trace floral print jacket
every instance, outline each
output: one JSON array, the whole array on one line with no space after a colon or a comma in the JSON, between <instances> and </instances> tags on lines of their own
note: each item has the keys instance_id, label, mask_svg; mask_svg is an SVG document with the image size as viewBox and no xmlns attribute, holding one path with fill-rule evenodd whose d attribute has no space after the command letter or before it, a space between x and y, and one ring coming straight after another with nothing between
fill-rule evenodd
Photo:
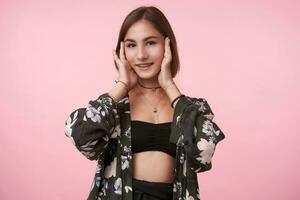
<instances>
[{"instance_id":1,"label":"floral print jacket","mask_svg":"<svg viewBox=\"0 0 300 200\"><path fill-rule=\"evenodd\" d=\"M88 200L133 200L132 181L132 155L131 132L131 122L129 100L128 95L118 102L115 102L107 93L103 93L95 100L91 100L88 104L86 108L79 108L71 113L65 123L65 135L70 138L72 142L83 155L90 160L97 160L96 170L89 194ZM224 134L216 124L212 121L214 116L213 112L205 99L201 98L193 98L186 96L182 96L178 101L175 107L171 129L170 142L177 144L176 153L176 166L174 170L175 178L173 185L173 200L185 200L200 199L197 177L197 173L203 172L211 169L212 165L211 162L217 143L225 138Z\"/></svg>"}]
</instances>

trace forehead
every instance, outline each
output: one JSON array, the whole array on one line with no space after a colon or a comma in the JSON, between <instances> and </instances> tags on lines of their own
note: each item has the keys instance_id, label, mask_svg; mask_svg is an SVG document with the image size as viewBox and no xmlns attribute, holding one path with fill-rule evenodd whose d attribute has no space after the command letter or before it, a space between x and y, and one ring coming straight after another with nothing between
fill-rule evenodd
<instances>
[{"instance_id":1,"label":"forehead","mask_svg":"<svg viewBox=\"0 0 300 200\"><path fill-rule=\"evenodd\" d=\"M146 20L139 20L130 27L127 32L125 36L124 40L129 38L130 39L137 40L141 40L144 38L151 36L155 36L162 37L161 33L152 25L152 23Z\"/></svg>"}]
</instances>

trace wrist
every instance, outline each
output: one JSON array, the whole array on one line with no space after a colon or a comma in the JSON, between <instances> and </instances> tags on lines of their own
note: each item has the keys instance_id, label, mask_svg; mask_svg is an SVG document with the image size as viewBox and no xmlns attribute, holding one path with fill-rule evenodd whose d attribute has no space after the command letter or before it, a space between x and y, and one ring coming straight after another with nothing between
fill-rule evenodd
<instances>
[{"instance_id":1,"label":"wrist","mask_svg":"<svg viewBox=\"0 0 300 200\"><path fill-rule=\"evenodd\" d=\"M128 85L125 81L117 80L114 81L116 82L114 83L119 84L123 86L123 89L124 87L127 93L128 93L130 89Z\"/></svg>"},{"instance_id":2,"label":"wrist","mask_svg":"<svg viewBox=\"0 0 300 200\"><path fill-rule=\"evenodd\" d=\"M170 86L175 85L175 82L172 80L168 81L167 80L166 84L165 84L161 87L165 90L167 90Z\"/></svg>"},{"instance_id":3,"label":"wrist","mask_svg":"<svg viewBox=\"0 0 300 200\"><path fill-rule=\"evenodd\" d=\"M165 91L169 98L171 103L171 107L174 108L175 108L175 106L180 98L183 96L180 91L177 87L177 86L173 80L169 80L167 83L162 86L162 87Z\"/></svg>"},{"instance_id":4,"label":"wrist","mask_svg":"<svg viewBox=\"0 0 300 200\"><path fill-rule=\"evenodd\" d=\"M126 97L127 91L127 90L124 84L118 81L117 82L114 86L109 92L108 94L112 97L112 100L113 98L115 102L119 102L119 100L121 100L125 95Z\"/></svg>"},{"instance_id":5,"label":"wrist","mask_svg":"<svg viewBox=\"0 0 300 200\"><path fill-rule=\"evenodd\" d=\"M181 98L185 96L186 95L181 94L179 95L175 98L174 99L171 103L171 107L174 108L176 104L179 100Z\"/></svg>"}]
</instances>

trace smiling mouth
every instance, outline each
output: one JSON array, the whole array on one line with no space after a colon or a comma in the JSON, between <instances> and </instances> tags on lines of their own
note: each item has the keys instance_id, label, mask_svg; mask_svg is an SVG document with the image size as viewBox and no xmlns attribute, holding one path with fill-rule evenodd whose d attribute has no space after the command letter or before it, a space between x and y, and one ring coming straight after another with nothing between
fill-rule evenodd
<instances>
[{"instance_id":1,"label":"smiling mouth","mask_svg":"<svg viewBox=\"0 0 300 200\"><path fill-rule=\"evenodd\" d=\"M140 68L146 68L152 65L154 63L150 63L146 64L139 64L135 65L138 66Z\"/></svg>"}]
</instances>

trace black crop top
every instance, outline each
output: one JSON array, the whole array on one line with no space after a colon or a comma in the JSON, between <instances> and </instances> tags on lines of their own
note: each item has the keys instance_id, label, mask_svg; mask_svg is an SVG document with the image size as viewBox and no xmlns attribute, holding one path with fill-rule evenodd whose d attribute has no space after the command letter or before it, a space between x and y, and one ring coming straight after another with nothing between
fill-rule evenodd
<instances>
[{"instance_id":1,"label":"black crop top","mask_svg":"<svg viewBox=\"0 0 300 200\"><path fill-rule=\"evenodd\" d=\"M161 151L167 153L175 158L176 158L176 145L172 143L169 142L169 139L171 131L171 122L160 123L156 124L148 122L136 120L132 120L131 123L132 145L132 153L136 153L145 151L156 150Z\"/></svg>"}]
</instances>

